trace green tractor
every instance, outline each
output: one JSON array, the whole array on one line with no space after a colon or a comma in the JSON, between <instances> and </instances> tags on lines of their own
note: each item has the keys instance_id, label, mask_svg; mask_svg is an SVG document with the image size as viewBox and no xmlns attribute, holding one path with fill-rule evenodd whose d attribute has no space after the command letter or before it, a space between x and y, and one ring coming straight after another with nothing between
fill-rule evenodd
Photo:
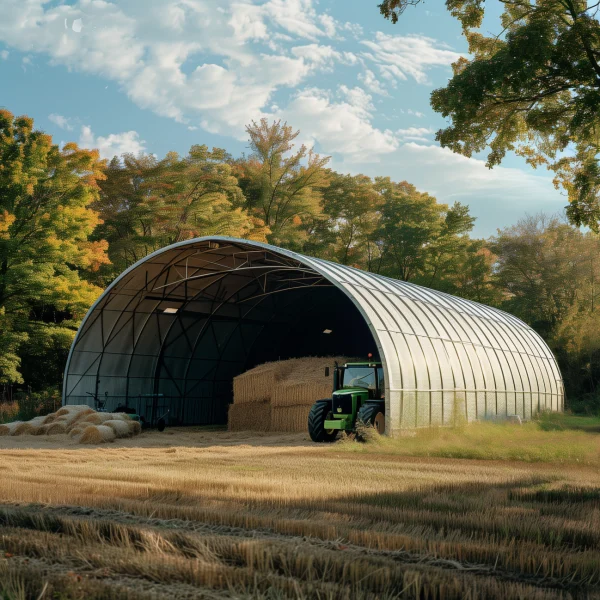
<instances>
[{"instance_id":1,"label":"green tractor","mask_svg":"<svg viewBox=\"0 0 600 600\"><path fill-rule=\"evenodd\" d=\"M380 362L356 362L334 367L333 393L331 398L316 401L312 407L308 419L308 428L311 439L315 442L333 442L336 438L339 431L355 432L357 422L373 426L377 432L383 434L385 430L385 391L383 367ZM329 367L325 368L325 375L329 376Z\"/></svg>"}]
</instances>

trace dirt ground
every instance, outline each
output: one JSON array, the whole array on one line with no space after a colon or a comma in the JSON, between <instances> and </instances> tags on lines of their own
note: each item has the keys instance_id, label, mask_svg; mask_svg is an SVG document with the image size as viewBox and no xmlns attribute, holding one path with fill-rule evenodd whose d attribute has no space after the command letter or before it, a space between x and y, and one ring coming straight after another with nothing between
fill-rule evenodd
<instances>
[{"instance_id":1,"label":"dirt ground","mask_svg":"<svg viewBox=\"0 0 600 600\"><path fill-rule=\"evenodd\" d=\"M412 598L416 599L585 598L600 599L600 469L591 465L402 456L381 451L362 453L343 445L315 445L303 434L248 434L198 428L170 429L95 447L75 445L67 436L0 438L0 600L51 599L255 598L259 600L327 598L333 600Z\"/></svg>"},{"instance_id":2,"label":"dirt ground","mask_svg":"<svg viewBox=\"0 0 600 600\"><path fill-rule=\"evenodd\" d=\"M201 448L211 446L237 446L241 444L255 446L306 446L314 449L315 445L306 434L246 432L230 432L219 429L196 427L171 427L162 432L154 430L149 430L136 437L117 440L103 447L110 448L159 448L180 447ZM37 436L24 435L26 436L0 436L0 450L12 448L27 449L86 449L67 435Z\"/></svg>"}]
</instances>

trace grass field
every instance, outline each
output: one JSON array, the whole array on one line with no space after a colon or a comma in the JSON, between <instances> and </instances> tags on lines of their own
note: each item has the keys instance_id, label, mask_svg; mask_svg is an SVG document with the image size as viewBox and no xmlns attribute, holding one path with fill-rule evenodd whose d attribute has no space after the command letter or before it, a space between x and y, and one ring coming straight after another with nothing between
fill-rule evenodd
<instances>
[{"instance_id":1,"label":"grass field","mask_svg":"<svg viewBox=\"0 0 600 600\"><path fill-rule=\"evenodd\" d=\"M390 599L600 598L600 453L598 420L547 419L542 423L523 426L478 425L365 444L345 442L331 446L312 445L303 435L248 434L198 430L169 430L96 448L69 445L68 439L0 438L0 599L251 598Z\"/></svg>"}]
</instances>

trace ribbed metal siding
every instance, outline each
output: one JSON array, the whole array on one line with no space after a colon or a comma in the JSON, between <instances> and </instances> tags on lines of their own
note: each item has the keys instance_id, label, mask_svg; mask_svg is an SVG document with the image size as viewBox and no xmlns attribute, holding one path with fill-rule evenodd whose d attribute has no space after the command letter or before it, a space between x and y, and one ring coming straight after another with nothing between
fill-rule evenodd
<instances>
[{"instance_id":1,"label":"ribbed metal siding","mask_svg":"<svg viewBox=\"0 0 600 600\"><path fill-rule=\"evenodd\" d=\"M362 309L379 341L382 359L386 367L388 430L449 424L458 417L470 420L515 414L528 419L539 410L564 410L562 379L555 358L545 342L534 330L512 315L491 307L412 284L313 258L304 260L344 289Z\"/></svg>"},{"instance_id":2,"label":"ribbed metal siding","mask_svg":"<svg viewBox=\"0 0 600 600\"><path fill-rule=\"evenodd\" d=\"M74 356L73 351L95 308L116 284L126 279L141 287L145 285L138 267L151 258L156 261L177 249L183 256L197 242L233 242L248 248L262 248L292 259L313 269L347 294L363 316L372 333L386 371L386 429L390 433L402 428L449 424L458 417L473 420L498 415L517 414L527 419L540 410L562 410L564 402L562 380L554 356L540 336L516 317L497 309L422 287L256 242L215 236L187 241L161 250L134 265L113 282L85 317L72 347L65 373L64 402L67 402L69 373L83 352L101 353L99 360L106 360L102 351L113 344L117 353L126 340L134 340L133 348L141 343L145 324L152 316L153 305L128 322L122 311L136 298L117 297L102 309L102 340L87 336L84 347ZM115 364L114 369L126 378L136 357L132 354L128 362ZM135 388L136 381L126 384Z\"/></svg>"}]
</instances>

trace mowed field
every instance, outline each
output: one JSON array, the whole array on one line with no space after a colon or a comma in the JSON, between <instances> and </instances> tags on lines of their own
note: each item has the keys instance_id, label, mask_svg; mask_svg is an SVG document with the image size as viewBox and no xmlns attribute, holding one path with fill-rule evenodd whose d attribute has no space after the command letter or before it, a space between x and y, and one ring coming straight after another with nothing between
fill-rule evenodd
<instances>
[{"instance_id":1,"label":"mowed field","mask_svg":"<svg viewBox=\"0 0 600 600\"><path fill-rule=\"evenodd\" d=\"M0 438L0 599L299 598L337 599L370 598L475 599L600 598L600 434L595 430L542 431L529 426L470 427L380 443L319 445L308 442L304 434L249 434L193 429L169 429L98 447L75 446L65 435L48 438Z\"/></svg>"}]
</instances>

